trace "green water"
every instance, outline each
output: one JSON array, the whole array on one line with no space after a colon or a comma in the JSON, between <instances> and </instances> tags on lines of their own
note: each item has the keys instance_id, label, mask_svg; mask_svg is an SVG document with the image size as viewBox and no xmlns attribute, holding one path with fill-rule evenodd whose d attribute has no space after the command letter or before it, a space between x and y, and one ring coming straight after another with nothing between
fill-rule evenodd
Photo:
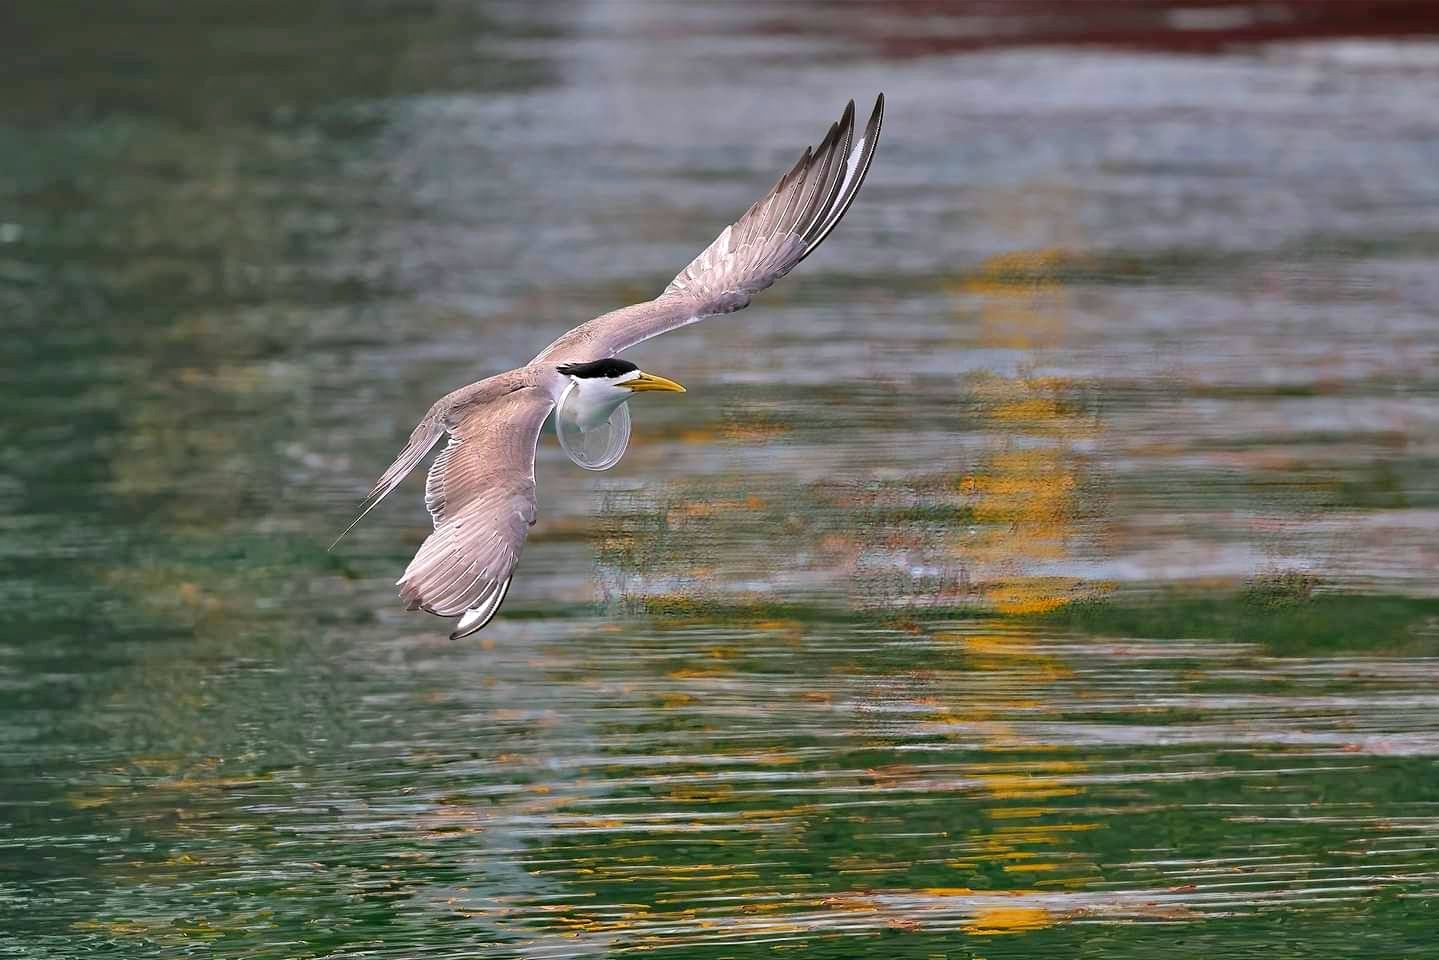
<instances>
[{"instance_id":1,"label":"green water","mask_svg":"<svg viewBox=\"0 0 1439 960\"><path fill-rule=\"evenodd\" d=\"M0 580L0 957L412 958L529 957L1439 957L1439 272L1439 47L1429 38L1273 44L1200 57L1088 47L965 49L994 23L865 5L417 4L138 4L117 15L28 1L0 48ZM652 341L631 356L691 392L634 402L635 442L619 468L596 476L571 467L547 431L539 452L540 515L503 615L480 635L452 644L443 621L402 611L392 585L428 527L415 478L331 554L324 550L431 400L456 385L518 364L572 323L658 290L844 106L881 88L890 100L885 139L860 202L826 247L746 312ZM906 45L951 30L956 50Z\"/></svg>"}]
</instances>

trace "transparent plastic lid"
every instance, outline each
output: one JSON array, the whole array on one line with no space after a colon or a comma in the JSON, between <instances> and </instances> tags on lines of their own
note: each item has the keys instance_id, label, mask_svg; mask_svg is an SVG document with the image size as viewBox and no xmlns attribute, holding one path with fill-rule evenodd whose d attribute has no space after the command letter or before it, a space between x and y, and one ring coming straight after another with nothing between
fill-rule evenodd
<instances>
[{"instance_id":1,"label":"transparent plastic lid","mask_svg":"<svg viewBox=\"0 0 1439 960\"><path fill-rule=\"evenodd\" d=\"M631 422L627 403L619 404L607 420L588 430L580 428L571 401L575 394L576 385L571 382L562 396L555 410L555 431L561 447L574 463L587 470L600 471L613 467L622 457L627 447L631 430Z\"/></svg>"}]
</instances>

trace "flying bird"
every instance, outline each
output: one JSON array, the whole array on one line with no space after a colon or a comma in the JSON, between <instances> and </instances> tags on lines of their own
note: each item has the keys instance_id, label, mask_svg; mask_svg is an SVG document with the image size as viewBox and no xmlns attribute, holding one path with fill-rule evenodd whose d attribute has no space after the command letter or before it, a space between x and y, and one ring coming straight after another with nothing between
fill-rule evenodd
<instances>
[{"instance_id":1,"label":"flying bird","mask_svg":"<svg viewBox=\"0 0 1439 960\"><path fill-rule=\"evenodd\" d=\"M808 148L780 180L677 275L657 298L600 315L563 334L524 366L457 389L435 403L413 431L406 446L376 483L340 540L423 460L444 435L449 440L429 468L424 497L435 526L397 583L408 608L459 619L451 639L466 637L487 625L503 604L537 507L534 468L539 433L553 410L561 445L580 466L600 470L616 463L629 437L627 402L638 391L685 391L674 381L643 371L617 354L643 341L709 317L737 311L810 255L837 225L854 200L871 164L881 127L884 99L881 93L862 132L856 134L853 100L816 148Z\"/></svg>"}]
</instances>

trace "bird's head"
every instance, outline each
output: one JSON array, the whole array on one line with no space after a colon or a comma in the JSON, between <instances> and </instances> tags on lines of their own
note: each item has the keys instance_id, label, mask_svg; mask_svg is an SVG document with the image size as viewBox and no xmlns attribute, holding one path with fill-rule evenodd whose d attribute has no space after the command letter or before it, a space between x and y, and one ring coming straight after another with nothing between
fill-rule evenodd
<instances>
[{"instance_id":1,"label":"bird's head","mask_svg":"<svg viewBox=\"0 0 1439 960\"><path fill-rule=\"evenodd\" d=\"M618 406L630 399L634 393L649 391L685 392L685 388L672 380L642 371L632 362L615 358L608 358L584 363L569 363L559 366L558 370L575 384L574 396L576 419L582 428L589 429L605 421Z\"/></svg>"}]
</instances>

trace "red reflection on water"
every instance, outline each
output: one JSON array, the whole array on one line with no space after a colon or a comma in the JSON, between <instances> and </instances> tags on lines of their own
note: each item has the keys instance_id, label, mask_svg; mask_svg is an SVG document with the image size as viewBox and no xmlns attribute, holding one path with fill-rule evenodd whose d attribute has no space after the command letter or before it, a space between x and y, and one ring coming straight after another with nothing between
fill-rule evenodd
<instances>
[{"instance_id":1,"label":"red reflection on water","mask_svg":"<svg viewBox=\"0 0 1439 960\"><path fill-rule=\"evenodd\" d=\"M1359 38L1397 38L1439 34L1439 3L1427 0L1172 0L830 0L842 15L820 19L798 12L764 21L763 31L802 34L822 29L850 35L858 41L876 44L893 56L911 56L1008 46L1098 45L1195 53L1215 53L1236 46L1308 39Z\"/></svg>"}]
</instances>

